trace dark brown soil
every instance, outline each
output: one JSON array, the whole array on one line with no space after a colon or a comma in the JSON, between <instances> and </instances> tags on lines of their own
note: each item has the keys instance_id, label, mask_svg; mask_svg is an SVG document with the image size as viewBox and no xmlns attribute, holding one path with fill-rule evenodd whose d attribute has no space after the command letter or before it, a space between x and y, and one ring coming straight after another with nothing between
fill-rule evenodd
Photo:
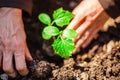
<instances>
[{"instance_id":1,"label":"dark brown soil","mask_svg":"<svg viewBox=\"0 0 120 80\"><path fill-rule=\"evenodd\" d=\"M41 37L41 30L43 29L43 25L38 21L37 17L39 13L44 12L50 14L52 13L54 9L56 9L60 7L64 7L63 8L71 11L80 1L81 0L43 0L45 1L39 0L34 0L33 13L32 17L30 18L26 17L22 17L24 18L25 28L27 35L27 41L29 49L34 59L32 62L28 62L27 64L30 71L30 72L27 76L23 76L25 77L19 75L15 78L14 79L12 78L7 79L7 77L7 75L3 73L5 72L0 72L1 73L0 76L1 80L116 80L120 80L120 34L120 24L116 23L115 23L117 27L116 28L112 27L108 27L110 28L106 31L108 32L99 32L99 34L98 38L93 40L90 45L86 48L81 50L78 54L74 55L69 59L65 60L56 55L53 55L53 52L50 50L49 52L49 48L48 43L45 42ZM6 79L2 79L1 76L4 76Z\"/></svg>"}]
</instances>

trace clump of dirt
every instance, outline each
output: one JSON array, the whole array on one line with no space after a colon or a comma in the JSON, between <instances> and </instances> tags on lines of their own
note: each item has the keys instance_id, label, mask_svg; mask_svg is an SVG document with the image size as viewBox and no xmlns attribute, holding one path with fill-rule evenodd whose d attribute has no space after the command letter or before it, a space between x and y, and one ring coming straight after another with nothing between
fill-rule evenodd
<instances>
[{"instance_id":1,"label":"clump of dirt","mask_svg":"<svg viewBox=\"0 0 120 80\"><path fill-rule=\"evenodd\" d=\"M39 61L41 62L37 63L37 65L35 69L36 76L39 77L37 78L44 77L45 78L51 74L52 69L50 65L47 61Z\"/></svg>"},{"instance_id":2,"label":"clump of dirt","mask_svg":"<svg viewBox=\"0 0 120 80\"><path fill-rule=\"evenodd\" d=\"M64 60L63 66L61 68L55 69L52 71L53 76L52 80L72 80L76 79L76 75L77 75L82 71L78 70L75 70L74 67L75 63L76 64L74 60L72 59L74 58L71 58L67 60Z\"/></svg>"}]
</instances>

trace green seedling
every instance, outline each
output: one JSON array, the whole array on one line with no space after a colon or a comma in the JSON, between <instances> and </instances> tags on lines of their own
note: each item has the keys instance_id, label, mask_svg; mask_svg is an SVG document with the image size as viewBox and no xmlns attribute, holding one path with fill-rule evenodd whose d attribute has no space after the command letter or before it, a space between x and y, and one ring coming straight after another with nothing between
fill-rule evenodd
<instances>
[{"instance_id":1,"label":"green seedling","mask_svg":"<svg viewBox=\"0 0 120 80\"><path fill-rule=\"evenodd\" d=\"M70 12L66 10L64 10L63 8L59 8L53 12L52 16L53 18L51 19L49 15L45 13L38 14L40 15L38 17L41 22L46 25L43 30L42 33L42 35L43 39L48 40L50 40L52 37L53 41L52 46L55 53L63 58L68 58L73 55L72 54L72 53L75 48L75 45L72 39L76 37L77 35L76 31L72 29L67 29L67 28L63 30L62 29L61 31L62 27L67 26L70 22L70 21L73 17L74 15Z\"/></svg>"}]
</instances>

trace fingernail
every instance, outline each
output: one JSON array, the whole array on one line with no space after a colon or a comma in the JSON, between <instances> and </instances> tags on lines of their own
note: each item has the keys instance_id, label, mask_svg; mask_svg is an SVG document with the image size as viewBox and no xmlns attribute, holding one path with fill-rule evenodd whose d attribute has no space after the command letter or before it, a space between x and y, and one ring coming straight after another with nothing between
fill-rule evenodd
<instances>
[{"instance_id":1,"label":"fingernail","mask_svg":"<svg viewBox=\"0 0 120 80\"><path fill-rule=\"evenodd\" d=\"M27 58L28 61L32 61L33 59L31 56Z\"/></svg>"},{"instance_id":2,"label":"fingernail","mask_svg":"<svg viewBox=\"0 0 120 80\"><path fill-rule=\"evenodd\" d=\"M81 49L77 49L73 51L73 54L75 54L81 51L79 50Z\"/></svg>"},{"instance_id":3,"label":"fingernail","mask_svg":"<svg viewBox=\"0 0 120 80\"><path fill-rule=\"evenodd\" d=\"M8 73L9 76L13 78L15 78L17 76L17 72L15 71L11 73Z\"/></svg>"},{"instance_id":4,"label":"fingernail","mask_svg":"<svg viewBox=\"0 0 120 80\"><path fill-rule=\"evenodd\" d=\"M73 55L74 54L78 53L75 51L77 50L73 51Z\"/></svg>"},{"instance_id":5,"label":"fingernail","mask_svg":"<svg viewBox=\"0 0 120 80\"><path fill-rule=\"evenodd\" d=\"M26 69L22 71L19 71L20 75L25 76L30 72L28 71L30 70Z\"/></svg>"},{"instance_id":6,"label":"fingernail","mask_svg":"<svg viewBox=\"0 0 120 80\"><path fill-rule=\"evenodd\" d=\"M31 56L29 60L32 61L33 59Z\"/></svg>"},{"instance_id":7,"label":"fingernail","mask_svg":"<svg viewBox=\"0 0 120 80\"><path fill-rule=\"evenodd\" d=\"M80 47L84 48L88 45L84 44Z\"/></svg>"}]
</instances>

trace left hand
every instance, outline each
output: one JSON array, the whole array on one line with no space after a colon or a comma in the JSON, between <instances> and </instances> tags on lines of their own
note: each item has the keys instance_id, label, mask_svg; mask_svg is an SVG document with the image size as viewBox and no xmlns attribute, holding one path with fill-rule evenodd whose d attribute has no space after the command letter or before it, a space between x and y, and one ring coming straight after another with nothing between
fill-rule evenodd
<instances>
[{"instance_id":1,"label":"left hand","mask_svg":"<svg viewBox=\"0 0 120 80\"><path fill-rule=\"evenodd\" d=\"M29 52L26 42L26 35L24 29L24 25L22 19L22 10L17 8L13 8L4 7L0 8L0 66L9 76L13 77L17 76L16 75L17 70L20 74L24 76L28 74L29 71L28 71L26 63L26 60L32 60L32 58ZM15 64L15 69L14 66L14 62Z\"/></svg>"}]
</instances>

